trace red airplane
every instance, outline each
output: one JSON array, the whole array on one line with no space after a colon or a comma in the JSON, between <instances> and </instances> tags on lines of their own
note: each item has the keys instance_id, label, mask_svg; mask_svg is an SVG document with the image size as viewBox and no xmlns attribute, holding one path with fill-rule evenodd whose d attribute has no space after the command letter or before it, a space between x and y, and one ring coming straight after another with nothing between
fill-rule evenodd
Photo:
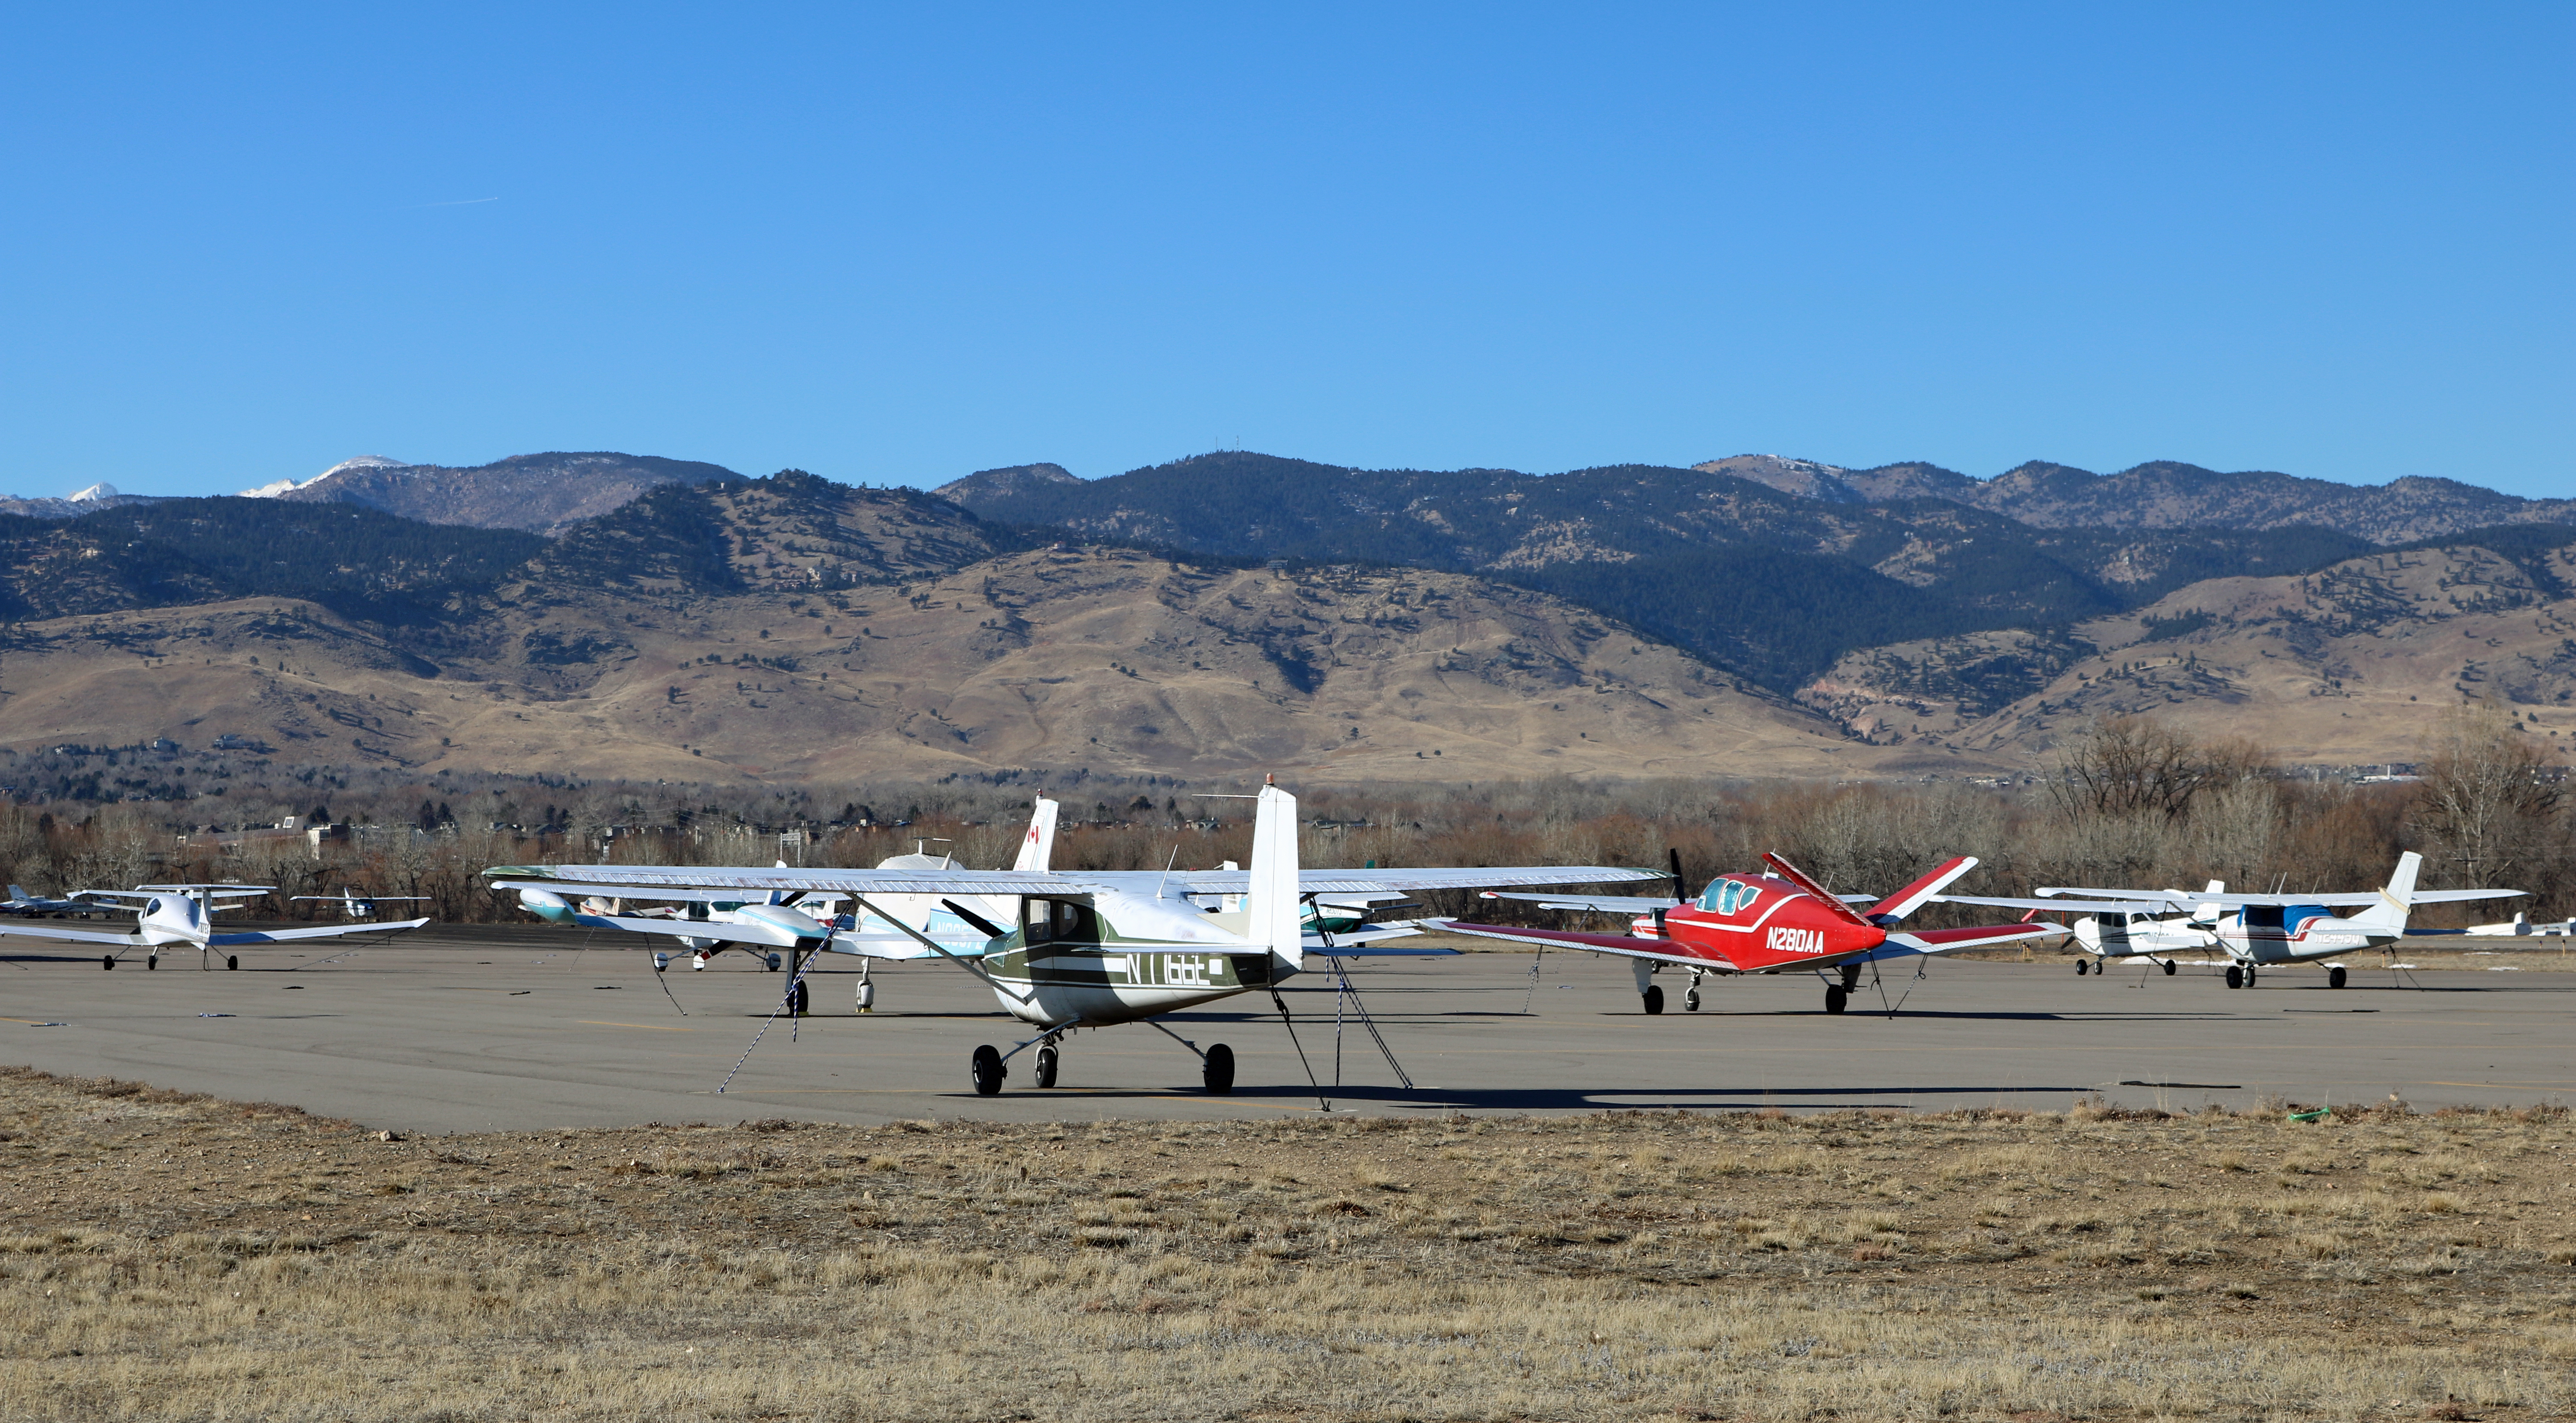
<instances>
[{"instance_id":1,"label":"red airplane","mask_svg":"<svg viewBox=\"0 0 2576 1423\"><path fill-rule=\"evenodd\" d=\"M1712 881L1697 900L1488 893L1487 898L1528 900L1550 908L1637 913L1629 934L1594 934L1448 921L1421 921L1428 927L1471 936L1629 956L1646 1013L1661 1013L1664 995L1648 976L1665 963L1691 971L1685 1007L1697 1011L1700 981L1705 975L1840 969L1839 981L1827 978L1826 1013L1842 1014L1863 965L1872 961L2063 936L2062 926L2027 921L2001 926L1899 931L1895 926L1979 863L1974 857L1953 858L1894 894L1858 910L1871 896L1835 896L1777 854L1763 855L1770 873L1726 876ZM1676 856L1674 884L1682 885Z\"/></svg>"}]
</instances>

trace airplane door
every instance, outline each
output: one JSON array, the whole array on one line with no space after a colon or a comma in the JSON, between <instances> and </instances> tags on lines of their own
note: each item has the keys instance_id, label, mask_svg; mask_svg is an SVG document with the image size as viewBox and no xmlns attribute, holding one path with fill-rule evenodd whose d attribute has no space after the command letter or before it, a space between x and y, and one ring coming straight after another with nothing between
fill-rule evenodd
<instances>
[{"instance_id":1,"label":"airplane door","mask_svg":"<svg viewBox=\"0 0 2576 1423\"><path fill-rule=\"evenodd\" d=\"M2247 906L2238 917L2244 952L2257 963L2274 963L2286 961L2290 955L2283 907L2277 906Z\"/></svg>"}]
</instances>

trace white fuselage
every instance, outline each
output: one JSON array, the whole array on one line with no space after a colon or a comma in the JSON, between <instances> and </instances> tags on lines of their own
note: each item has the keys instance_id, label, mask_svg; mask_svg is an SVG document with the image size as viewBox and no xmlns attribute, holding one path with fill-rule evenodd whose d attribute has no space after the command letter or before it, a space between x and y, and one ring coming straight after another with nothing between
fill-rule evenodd
<instances>
[{"instance_id":1,"label":"white fuselage","mask_svg":"<svg viewBox=\"0 0 2576 1423\"><path fill-rule=\"evenodd\" d=\"M2220 950L2237 963L2264 965L2306 961L2383 947L2396 941L2402 931L2385 929L2334 916L2317 906L2258 906L2217 915L2214 920L2169 916L2101 914L2077 919L2074 936L2085 949L2103 957L2164 957L2180 953Z\"/></svg>"},{"instance_id":2,"label":"white fuselage","mask_svg":"<svg viewBox=\"0 0 2576 1423\"><path fill-rule=\"evenodd\" d=\"M1182 899L1163 899L1116 891L1098 891L1081 900L1026 899L1012 933L991 942L980 962L1004 1011L1031 1024L1108 1026L1202 1005L1275 983L1298 971L1267 948L1246 943L1232 925Z\"/></svg>"}]
</instances>

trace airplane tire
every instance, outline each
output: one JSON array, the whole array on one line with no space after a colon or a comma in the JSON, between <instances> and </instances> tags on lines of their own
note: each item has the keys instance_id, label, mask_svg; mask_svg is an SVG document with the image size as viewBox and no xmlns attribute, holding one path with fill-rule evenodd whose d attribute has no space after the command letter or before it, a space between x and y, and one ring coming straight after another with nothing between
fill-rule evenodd
<instances>
[{"instance_id":1,"label":"airplane tire","mask_svg":"<svg viewBox=\"0 0 2576 1423\"><path fill-rule=\"evenodd\" d=\"M2248 988L2255 986L2257 979L2257 968L2250 964L2245 967L2244 978L2245 983Z\"/></svg>"},{"instance_id":2,"label":"airplane tire","mask_svg":"<svg viewBox=\"0 0 2576 1423\"><path fill-rule=\"evenodd\" d=\"M1825 1012L1836 1016L1845 1012L1848 999L1848 990L1839 985L1828 985L1825 996Z\"/></svg>"},{"instance_id":3,"label":"airplane tire","mask_svg":"<svg viewBox=\"0 0 2576 1423\"><path fill-rule=\"evenodd\" d=\"M868 1013L872 1012L875 995L875 984L864 979L857 984L855 993L857 1012Z\"/></svg>"},{"instance_id":4,"label":"airplane tire","mask_svg":"<svg viewBox=\"0 0 2576 1423\"><path fill-rule=\"evenodd\" d=\"M1233 1089L1235 1070L1234 1056L1229 1047L1222 1043L1210 1046L1205 1058L1203 1070L1203 1081L1206 1091L1212 1095L1230 1095Z\"/></svg>"},{"instance_id":5,"label":"airplane tire","mask_svg":"<svg viewBox=\"0 0 2576 1423\"><path fill-rule=\"evenodd\" d=\"M974 1050L971 1061L971 1074L974 1089L977 1095L988 1096L998 1095L1007 1072L998 1051L990 1045L983 1045Z\"/></svg>"},{"instance_id":6,"label":"airplane tire","mask_svg":"<svg viewBox=\"0 0 2576 1423\"><path fill-rule=\"evenodd\" d=\"M1644 991L1642 998L1643 1011L1649 1015L1659 1015L1663 1012L1664 1002L1663 993L1659 985L1649 985Z\"/></svg>"},{"instance_id":7,"label":"airplane tire","mask_svg":"<svg viewBox=\"0 0 2576 1423\"><path fill-rule=\"evenodd\" d=\"M111 955L102 957L103 970L108 971L112 971L116 965L115 958Z\"/></svg>"},{"instance_id":8,"label":"airplane tire","mask_svg":"<svg viewBox=\"0 0 2576 1423\"><path fill-rule=\"evenodd\" d=\"M2174 976L2177 972L2177 964L2172 961L2165 961L2162 965L2162 971L2167 976Z\"/></svg>"},{"instance_id":9,"label":"airplane tire","mask_svg":"<svg viewBox=\"0 0 2576 1423\"><path fill-rule=\"evenodd\" d=\"M2225 971L2225 979L2226 987L2232 990L2243 987L2246 975L2241 966L2230 964Z\"/></svg>"},{"instance_id":10,"label":"airplane tire","mask_svg":"<svg viewBox=\"0 0 2576 1423\"><path fill-rule=\"evenodd\" d=\"M2339 965L2329 969L2328 984L2330 988L2339 989L2345 986L2347 979L2347 970Z\"/></svg>"},{"instance_id":11,"label":"airplane tire","mask_svg":"<svg viewBox=\"0 0 2576 1423\"><path fill-rule=\"evenodd\" d=\"M146 965L147 971L157 970L157 955L148 955L146 959Z\"/></svg>"},{"instance_id":12,"label":"airplane tire","mask_svg":"<svg viewBox=\"0 0 2576 1423\"><path fill-rule=\"evenodd\" d=\"M1691 989L1686 992L1683 1002L1686 1011L1697 1012L1701 1006L1701 995L1697 989Z\"/></svg>"},{"instance_id":13,"label":"airplane tire","mask_svg":"<svg viewBox=\"0 0 2576 1423\"><path fill-rule=\"evenodd\" d=\"M774 972L780 971L782 961L779 955L772 953L765 957L767 971Z\"/></svg>"},{"instance_id":14,"label":"airplane tire","mask_svg":"<svg viewBox=\"0 0 2576 1423\"><path fill-rule=\"evenodd\" d=\"M238 956L228 955L225 961L225 966L228 971L238 970Z\"/></svg>"},{"instance_id":15,"label":"airplane tire","mask_svg":"<svg viewBox=\"0 0 2576 1423\"><path fill-rule=\"evenodd\" d=\"M2078 959L2075 965L2075 970L2079 976L2086 976L2090 971L2090 964L2088 960Z\"/></svg>"},{"instance_id":16,"label":"airplane tire","mask_svg":"<svg viewBox=\"0 0 2576 1423\"><path fill-rule=\"evenodd\" d=\"M794 984L790 993L790 1011L792 1016L801 1017L806 1016L808 1012L810 984L801 981Z\"/></svg>"},{"instance_id":17,"label":"airplane tire","mask_svg":"<svg viewBox=\"0 0 2576 1423\"><path fill-rule=\"evenodd\" d=\"M1050 1089L1056 1086L1060 1062L1058 1051L1053 1046L1042 1046L1037 1051L1035 1069L1035 1085L1041 1089Z\"/></svg>"}]
</instances>

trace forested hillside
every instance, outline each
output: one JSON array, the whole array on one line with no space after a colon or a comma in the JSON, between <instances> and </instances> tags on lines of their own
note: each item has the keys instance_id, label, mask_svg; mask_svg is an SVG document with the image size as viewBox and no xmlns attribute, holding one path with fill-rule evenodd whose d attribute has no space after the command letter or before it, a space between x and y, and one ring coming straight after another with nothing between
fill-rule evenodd
<instances>
[{"instance_id":1,"label":"forested hillside","mask_svg":"<svg viewBox=\"0 0 2576 1423\"><path fill-rule=\"evenodd\" d=\"M1856 647L1998 629L2058 626L2139 606L2200 578L2304 571L2368 549L2366 539L2322 529L2201 529L2148 536L2105 529L2042 529L1940 497L1857 503L1820 484L1814 498L1718 468L1619 466L1538 477L1511 471L1364 471L1230 451L1091 482L974 476L941 491L990 517L1141 545L1234 556L1370 562L1476 572L1561 595L1648 630L1784 693L1792 690Z\"/></svg>"}]
</instances>

